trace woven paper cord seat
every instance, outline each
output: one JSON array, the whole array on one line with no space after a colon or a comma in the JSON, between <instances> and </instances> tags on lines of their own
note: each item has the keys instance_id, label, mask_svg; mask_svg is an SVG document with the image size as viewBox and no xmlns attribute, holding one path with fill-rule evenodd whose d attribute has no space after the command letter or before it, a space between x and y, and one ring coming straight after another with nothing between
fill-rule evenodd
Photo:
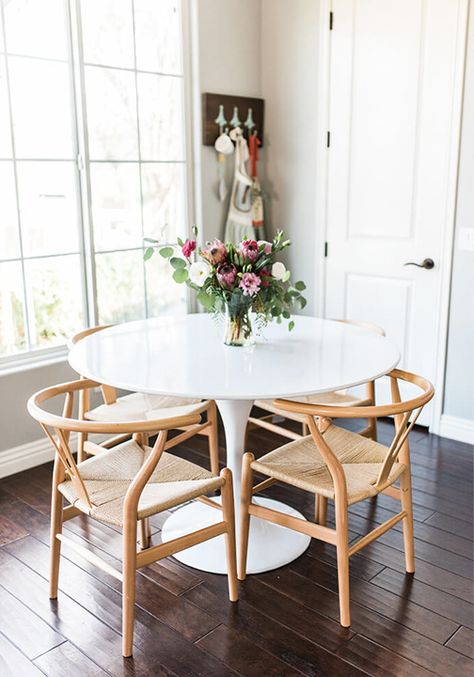
<instances>
[{"instance_id":1,"label":"woven paper cord seat","mask_svg":"<svg viewBox=\"0 0 474 677\"><path fill-rule=\"evenodd\" d=\"M158 410L168 410L163 415L183 415L198 412L206 407L207 403L199 399L174 397L170 396L156 395L152 395L140 393L132 393L127 395L117 398L116 402L109 404L103 404L86 412L84 416L86 419L94 421L125 421L144 420L148 418L160 418L156 414ZM177 407L181 408L177 414L172 411Z\"/></svg>"},{"instance_id":2,"label":"woven paper cord seat","mask_svg":"<svg viewBox=\"0 0 474 677\"><path fill-rule=\"evenodd\" d=\"M59 484L58 489L70 503L74 504L89 515L105 523L122 526L122 510L123 500L131 482L151 451L150 446L143 449L135 441L129 441L119 445L108 451L84 461L77 466L93 506L91 510L78 503L76 494L72 481L68 480ZM138 519L142 519L219 488L223 483L222 478L214 476L202 467L168 453L164 452L156 468L140 497L138 508Z\"/></svg>"},{"instance_id":3,"label":"woven paper cord seat","mask_svg":"<svg viewBox=\"0 0 474 677\"><path fill-rule=\"evenodd\" d=\"M333 499L334 489L332 478L311 436L309 436L289 443L265 455L251 464L253 470L300 488ZM388 451L386 446L331 424L323 435L325 441L342 464L346 478L348 501L349 505L377 494L374 486ZM392 483L401 475L405 468L404 464L394 463L386 483L387 486Z\"/></svg>"}]
</instances>

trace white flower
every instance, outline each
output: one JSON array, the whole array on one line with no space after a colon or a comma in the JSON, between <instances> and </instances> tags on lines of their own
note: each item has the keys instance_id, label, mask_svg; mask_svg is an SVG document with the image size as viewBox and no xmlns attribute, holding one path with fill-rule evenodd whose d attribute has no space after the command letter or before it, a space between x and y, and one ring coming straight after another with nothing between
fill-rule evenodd
<instances>
[{"instance_id":1,"label":"white flower","mask_svg":"<svg viewBox=\"0 0 474 677\"><path fill-rule=\"evenodd\" d=\"M286 271L286 268L284 264L280 262L276 262L272 265L271 274L274 278L278 280L282 280L285 275Z\"/></svg>"},{"instance_id":2,"label":"white flower","mask_svg":"<svg viewBox=\"0 0 474 677\"><path fill-rule=\"evenodd\" d=\"M198 261L191 264L189 268L189 277L190 281L199 287L202 287L204 284L211 271L210 266L206 262L202 261Z\"/></svg>"}]
</instances>

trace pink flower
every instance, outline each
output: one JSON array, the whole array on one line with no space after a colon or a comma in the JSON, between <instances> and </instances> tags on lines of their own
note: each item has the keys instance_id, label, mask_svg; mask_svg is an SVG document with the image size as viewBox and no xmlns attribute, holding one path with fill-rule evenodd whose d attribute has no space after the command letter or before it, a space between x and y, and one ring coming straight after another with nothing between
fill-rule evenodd
<instances>
[{"instance_id":1,"label":"pink flower","mask_svg":"<svg viewBox=\"0 0 474 677\"><path fill-rule=\"evenodd\" d=\"M259 254L257 241L253 240L243 240L238 247L238 253L243 255L247 259L251 262L255 261Z\"/></svg>"},{"instance_id":2,"label":"pink flower","mask_svg":"<svg viewBox=\"0 0 474 677\"><path fill-rule=\"evenodd\" d=\"M244 296L253 296L257 294L259 290L261 284L261 280L256 274L252 273L244 273L240 281L239 286L242 290Z\"/></svg>"},{"instance_id":3,"label":"pink flower","mask_svg":"<svg viewBox=\"0 0 474 677\"><path fill-rule=\"evenodd\" d=\"M260 271L260 274L261 278L266 277L271 277L271 272L267 269L265 268ZM267 280L261 279L261 286L264 287L268 287L270 283L269 280Z\"/></svg>"},{"instance_id":4,"label":"pink flower","mask_svg":"<svg viewBox=\"0 0 474 677\"><path fill-rule=\"evenodd\" d=\"M182 252L185 257L188 258L190 257L193 251L195 251L196 247L196 241L194 240L187 239L183 246L182 247Z\"/></svg>"},{"instance_id":5,"label":"pink flower","mask_svg":"<svg viewBox=\"0 0 474 677\"><path fill-rule=\"evenodd\" d=\"M237 271L236 267L232 264L226 262L219 266L216 273L218 281L222 287L227 289L231 288L235 281L237 276Z\"/></svg>"},{"instance_id":6,"label":"pink flower","mask_svg":"<svg viewBox=\"0 0 474 677\"><path fill-rule=\"evenodd\" d=\"M259 240L257 244L260 246L264 245L264 254L268 255L269 254L272 252L272 245L270 242L262 240Z\"/></svg>"},{"instance_id":7,"label":"pink flower","mask_svg":"<svg viewBox=\"0 0 474 677\"><path fill-rule=\"evenodd\" d=\"M201 254L207 261L213 265L218 265L226 259L227 255L227 251L225 245L222 241L216 239L211 242L207 242L205 247L201 250Z\"/></svg>"}]
</instances>

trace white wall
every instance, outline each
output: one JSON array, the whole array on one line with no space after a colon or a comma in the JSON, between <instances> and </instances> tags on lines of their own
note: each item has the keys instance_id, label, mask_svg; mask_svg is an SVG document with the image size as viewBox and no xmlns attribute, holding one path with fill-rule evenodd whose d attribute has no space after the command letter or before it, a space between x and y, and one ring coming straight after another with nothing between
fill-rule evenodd
<instances>
[{"instance_id":1,"label":"white wall","mask_svg":"<svg viewBox=\"0 0 474 677\"><path fill-rule=\"evenodd\" d=\"M198 72L200 94L205 92L261 97L261 53L260 49L261 17L261 0L194 0L196 12L198 45L197 55L199 61ZM200 193L202 197L202 221L200 225L204 240L216 237L223 237L227 203L220 203L217 197L217 164L216 153L212 147L203 147L199 140L198 146L201 157L201 178ZM233 155L227 161L227 173L230 181L233 165Z\"/></svg>"},{"instance_id":2,"label":"white wall","mask_svg":"<svg viewBox=\"0 0 474 677\"><path fill-rule=\"evenodd\" d=\"M474 229L474 11L471 11L469 26L462 126L456 213L455 242L453 261L452 282L444 408L444 413L449 416L471 421L474 433L474 251L463 251L460 236L463 227Z\"/></svg>"},{"instance_id":3,"label":"white wall","mask_svg":"<svg viewBox=\"0 0 474 677\"><path fill-rule=\"evenodd\" d=\"M262 0L262 91L266 109L264 169L264 190L268 195L266 207L273 231L283 229L293 241L287 256L287 263L293 274L293 280L302 279L308 284L308 305L305 313L314 314L316 293L315 286L315 257L318 228L316 220L316 194L317 153L316 136L317 81L319 1L314 0Z\"/></svg>"}]
</instances>

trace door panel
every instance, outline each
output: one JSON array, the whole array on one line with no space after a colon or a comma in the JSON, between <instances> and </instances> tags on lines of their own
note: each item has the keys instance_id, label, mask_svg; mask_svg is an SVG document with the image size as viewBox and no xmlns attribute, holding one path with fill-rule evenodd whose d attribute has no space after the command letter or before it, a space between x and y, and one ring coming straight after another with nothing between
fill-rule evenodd
<instances>
[{"instance_id":1,"label":"door panel","mask_svg":"<svg viewBox=\"0 0 474 677\"><path fill-rule=\"evenodd\" d=\"M449 191L449 161L453 139L453 103L458 64L456 60L458 42L465 37L459 29L459 14L466 0L333 0L334 26L331 36L331 56L329 113L331 144L329 148L327 202L326 316L362 320L380 324L402 352L401 366L434 380L441 291L440 265L444 233L448 223L446 214ZM427 256L436 262L432 270L403 265L408 262L420 263ZM429 409L421 422L429 424Z\"/></svg>"}]
</instances>

